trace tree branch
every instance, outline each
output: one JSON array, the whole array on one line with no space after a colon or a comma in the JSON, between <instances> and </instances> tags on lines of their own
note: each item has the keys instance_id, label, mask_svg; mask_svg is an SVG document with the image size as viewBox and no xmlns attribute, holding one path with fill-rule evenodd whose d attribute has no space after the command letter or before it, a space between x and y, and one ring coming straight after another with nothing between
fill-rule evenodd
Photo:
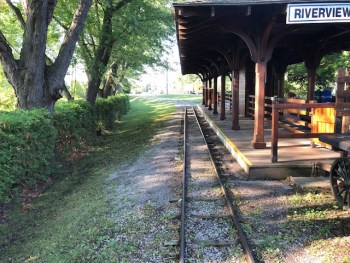
<instances>
[{"instance_id":1,"label":"tree branch","mask_svg":"<svg viewBox=\"0 0 350 263\"><path fill-rule=\"evenodd\" d=\"M53 17L53 13L55 8L57 4L57 0L49 0L48 2L48 6L47 21L47 25L49 25Z\"/></svg>"},{"instance_id":2,"label":"tree branch","mask_svg":"<svg viewBox=\"0 0 350 263\"><path fill-rule=\"evenodd\" d=\"M65 30L67 31L69 28L69 27L61 22L60 19L59 19L55 16L53 16L54 21Z\"/></svg>"},{"instance_id":3,"label":"tree branch","mask_svg":"<svg viewBox=\"0 0 350 263\"><path fill-rule=\"evenodd\" d=\"M115 12L120 9L128 3L129 3L133 0L122 0L116 4L113 8L113 12Z\"/></svg>"},{"instance_id":4,"label":"tree branch","mask_svg":"<svg viewBox=\"0 0 350 263\"><path fill-rule=\"evenodd\" d=\"M85 42L85 41L84 37L80 37L78 41L78 43L80 47L81 48L83 53L88 57L89 62L93 61L93 57L89 49L88 50L88 46L89 44Z\"/></svg>"},{"instance_id":5,"label":"tree branch","mask_svg":"<svg viewBox=\"0 0 350 263\"><path fill-rule=\"evenodd\" d=\"M91 41L92 42L87 43L92 46L92 50L93 54L96 54L96 49L97 45L95 39L94 41L94 36L92 32L88 32L88 35Z\"/></svg>"},{"instance_id":6,"label":"tree branch","mask_svg":"<svg viewBox=\"0 0 350 263\"><path fill-rule=\"evenodd\" d=\"M12 50L1 30L0 31L0 62L2 66L4 72L9 82L14 86L15 81L15 77L13 73L14 72L16 72L17 68L17 63L13 55ZM12 74L9 73L13 72L12 73Z\"/></svg>"},{"instance_id":7,"label":"tree branch","mask_svg":"<svg viewBox=\"0 0 350 263\"><path fill-rule=\"evenodd\" d=\"M75 13L71 24L65 35L64 40L62 44L58 55L52 69L55 72L51 75L54 79L51 81L55 81L63 79L68 69L71 59L72 59L76 43L78 41L80 33L82 32L87 15L92 3L92 0L80 0L79 4Z\"/></svg>"},{"instance_id":8,"label":"tree branch","mask_svg":"<svg viewBox=\"0 0 350 263\"><path fill-rule=\"evenodd\" d=\"M97 18L97 26L99 30L101 29L101 25L100 21L101 21L99 9L99 5L102 9L104 13L104 9L101 3L97 0L95 0L95 14Z\"/></svg>"},{"instance_id":9,"label":"tree branch","mask_svg":"<svg viewBox=\"0 0 350 263\"><path fill-rule=\"evenodd\" d=\"M25 21L19 8L14 5L11 0L5 0L6 2L14 12L21 25L22 29L26 28L25 27Z\"/></svg>"}]
</instances>

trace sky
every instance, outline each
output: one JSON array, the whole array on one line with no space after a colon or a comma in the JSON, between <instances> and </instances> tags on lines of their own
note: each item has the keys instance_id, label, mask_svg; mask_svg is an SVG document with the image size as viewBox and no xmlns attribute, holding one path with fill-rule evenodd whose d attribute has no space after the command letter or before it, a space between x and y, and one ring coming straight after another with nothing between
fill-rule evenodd
<instances>
[{"instance_id":1,"label":"sky","mask_svg":"<svg viewBox=\"0 0 350 263\"><path fill-rule=\"evenodd\" d=\"M173 42L171 48L170 54L164 57L169 63L171 65L171 69L167 71L163 69L147 67L146 69L146 73L140 77L139 85L149 86L161 92L165 93L168 86L168 92L173 93L175 84L176 79L181 76L181 69L180 65L178 47L176 42Z\"/></svg>"}]
</instances>

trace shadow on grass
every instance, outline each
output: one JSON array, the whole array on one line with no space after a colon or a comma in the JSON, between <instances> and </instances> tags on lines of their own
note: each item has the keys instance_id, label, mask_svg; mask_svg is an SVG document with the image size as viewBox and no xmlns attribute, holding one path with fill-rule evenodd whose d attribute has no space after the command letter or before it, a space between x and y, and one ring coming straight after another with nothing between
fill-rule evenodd
<instances>
[{"instance_id":1,"label":"shadow on grass","mask_svg":"<svg viewBox=\"0 0 350 263\"><path fill-rule=\"evenodd\" d=\"M93 262L110 262L114 260L111 250L116 248L113 238L119 230L113 227L115 223L111 215L113 208L107 201L106 178L110 173L135 160L144 152L157 127L162 127L175 109L174 104L164 103L148 102L141 99L134 99L131 103L131 110L122 121L118 121L116 130L110 133L106 133L99 138L95 146L84 158L74 161L59 178L55 178L55 183L37 199L31 203L24 209L19 199L6 215L5 221L0 226L0 252L1 258L9 262Z\"/></svg>"}]
</instances>

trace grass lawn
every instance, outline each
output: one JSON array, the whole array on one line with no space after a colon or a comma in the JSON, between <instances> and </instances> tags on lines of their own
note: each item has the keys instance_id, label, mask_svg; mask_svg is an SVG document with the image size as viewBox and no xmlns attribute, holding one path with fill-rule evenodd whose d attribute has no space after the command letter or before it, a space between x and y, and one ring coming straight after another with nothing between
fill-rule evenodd
<instances>
[{"instance_id":1,"label":"grass lawn","mask_svg":"<svg viewBox=\"0 0 350 263\"><path fill-rule=\"evenodd\" d=\"M19 202L7 213L4 221L0 225L0 262L114 262L115 255L120 249L121 244L115 241L114 237L120 229L115 228L113 219L111 215L116 212L114 207L109 203L107 198L108 194L106 184L106 179L109 174L130 163L143 153L156 129L161 127L175 109L174 103L148 101L141 98L131 98L131 110L122 121L118 122L117 128L114 132L101 136L89 154L73 164L64 175L54 179L54 184L40 197L25 207Z\"/></svg>"},{"instance_id":2,"label":"grass lawn","mask_svg":"<svg viewBox=\"0 0 350 263\"><path fill-rule=\"evenodd\" d=\"M202 102L202 95L200 94L163 94L159 95L147 95L144 97L149 98L167 100L176 100L186 102L188 103L199 104Z\"/></svg>"}]
</instances>

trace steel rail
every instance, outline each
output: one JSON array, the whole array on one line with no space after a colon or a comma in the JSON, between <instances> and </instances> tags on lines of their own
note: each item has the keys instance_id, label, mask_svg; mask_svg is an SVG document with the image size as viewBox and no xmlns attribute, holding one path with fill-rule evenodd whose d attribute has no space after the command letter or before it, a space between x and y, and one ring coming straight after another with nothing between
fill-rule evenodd
<instances>
[{"instance_id":1,"label":"steel rail","mask_svg":"<svg viewBox=\"0 0 350 263\"><path fill-rule=\"evenodd\" d=\"M187 171L186 167L187 153L186 149L187 139L187 107L185 108L184 117L184 121L183 134L184 138L183 143L183 164L182 185L182 192L181 213L181 218L180 249L180 258L179 262L181 263L185 263L185 251L186 247L185 232L185 214L186 210L185 206L186 198L186 175Z\"/></svg>"},{"instance_id":2,"label":"steel rail","mask_svg":"<svg viewBox=\"0 0 350 263\"><path fill-rule=\"evenodd\" d=\"M236 229L238 233L240 241L244 251L246 258L247 262L251 263L255 263L255 260L251 249L248 243L247 239L245 235L242 227L239 221L239 217L233 205L232 199L226 188L223 184L216 165L214 161L213 157L207 142L201 126L200 125L197 113L193 107L192 108L195 114L196 120L207 148L212 164L215 169L215 173L219 181L222 191L224 194L226 201L227 204L229 208L230 214L234 223Z\"/></svg>"}]
</instances>

